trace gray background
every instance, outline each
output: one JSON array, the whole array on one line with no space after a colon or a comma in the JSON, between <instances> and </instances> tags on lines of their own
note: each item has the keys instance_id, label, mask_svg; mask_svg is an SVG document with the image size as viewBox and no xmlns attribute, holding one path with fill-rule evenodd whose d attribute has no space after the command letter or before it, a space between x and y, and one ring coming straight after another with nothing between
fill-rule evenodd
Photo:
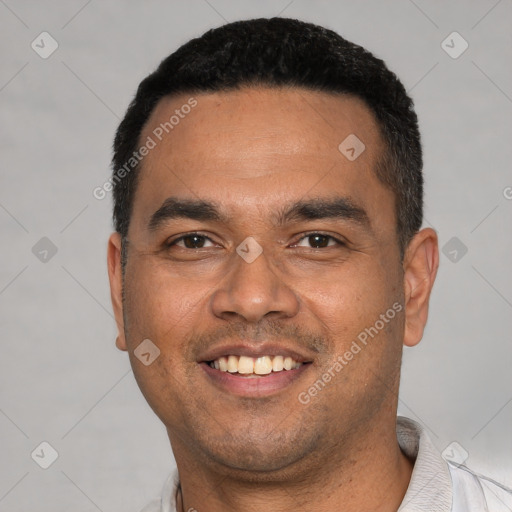
<instances>
[{"instance_id":1,"label":"gray background","mask_svg":"<svg viewBox=\"0 0 512 512\"><path fill-rule=\"evenodd\" d=\"M110 196L100 202L91 193L108 178L112 136L140 80L181 43L227 21L280 14L326 25L382 57L399 76L415 100L425 147L426 223L438 230L441 247L457 236L445 249L432 299L430 321L422 344L405 352L400 412L427 425L436 446L442 451L454 440L468 453L467 465L512 486L511 292L512 207L511 142L512 87L511 0L451 1L235 1L222 0L160 1L0 1L0 125L1 163L0 220L3 248L0 254L0 450L0 511L137 511L159 491L174 462L163 426L148 407L134 382L126 354L115 349L116 328L112 318L106 267L106 242L111 229ZM49 32L60 46L49 58L43 59L30 46L43 30ZM60 455L45 471L30 456L43 440L49 442ZM440 44L455 30L470 44L460 57L452 58ZM44 253L44 241L32 248L45 236L57 247L57 254ZM452 53L461 49L461 40L448 40Z\"/></svg>"}]
</instances>

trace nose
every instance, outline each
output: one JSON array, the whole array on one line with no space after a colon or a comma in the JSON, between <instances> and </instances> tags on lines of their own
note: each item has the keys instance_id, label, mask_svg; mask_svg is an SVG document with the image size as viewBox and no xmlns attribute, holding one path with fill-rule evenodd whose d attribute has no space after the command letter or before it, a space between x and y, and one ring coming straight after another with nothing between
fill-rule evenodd
<instances>
[{"instance_id":1,"label":"nose","mask_svg":"<svg viewBox=\"0 0 512 512\"><path fill-rule=\"evenodd\" d=\"M213 312L217 317L227 320L237 317L242 317L246 322L256 323L266 316L271 316L275 319L293 317L299 312L299 302L294 292L283 281L278 275L269 261L269 255L264 250L255 260L249 263L237 254L233 255L233 266L219 288L212 296L211 305Z\"/></svg>"}]
</instances>

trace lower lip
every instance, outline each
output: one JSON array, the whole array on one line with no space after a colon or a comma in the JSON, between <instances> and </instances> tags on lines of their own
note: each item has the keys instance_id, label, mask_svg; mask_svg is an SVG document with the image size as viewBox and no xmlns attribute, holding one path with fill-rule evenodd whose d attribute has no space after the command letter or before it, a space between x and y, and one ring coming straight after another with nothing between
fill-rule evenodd
<instances>
[{"instance_id":1,"label":"lower lip","mask_svg":"<svg viewBox=\"0 0 512 512\"><path fill-rule=\"evenodd\" d=\"M211 367L206 363L201 363L200 365L207 376L215 385L224 391L243 397L259 397L268 396L279 392L291 385L296 380L306 371L310 364L302 364L299 368L291 370L285 370L256 377L246 377L218 370Z\"/></svg>"}]
</instances>

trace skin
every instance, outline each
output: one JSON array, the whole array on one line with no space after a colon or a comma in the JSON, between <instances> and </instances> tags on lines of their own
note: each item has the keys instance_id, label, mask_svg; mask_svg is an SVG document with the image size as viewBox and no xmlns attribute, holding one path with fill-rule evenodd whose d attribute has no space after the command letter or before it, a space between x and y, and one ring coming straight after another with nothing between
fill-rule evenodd
<instances>
[{"instance_id":1,"label":"skin","mask_svg":"<svg viewBox=\"0 0 512 512\"><path fill-rule=\"evenodd\" d=\"M375 120L367 107L357 98L296 89L247 88L237 91L193 95L199 104L144 158L128 233L129 245L124 284L121 270L119 233L111 234L108 247L108 265L113 306L119 333L117 347L128 351L136 379L150 406L165 424L179 471L182 490L178 497L178 510L238 511L293 510L352 511L397 511L411 478L412 464L400 451L396 437L396 416L402 346L419 343L427 319L429 298L438 267L437 234L430 228L423 229L411 240L401 262L397 237L394 195L373 173L383 145ZM214 386L197 360L206 349L241 339L255 347L264 340L299 350L312 361L296 380L270 396L241 397ZM300 220L276 226L274 217L289 201L345 196L367 212L369 229L349 219ZM172 219L153 231L147 228L151 217L168 197L202 199L220 204L228 222ZM307 390L348 350L358 334L374 324L396 302L404 307L307 405L296 399L299 393ZM142 141L189 99L190 94L160 100L141 135ZM338 144L354 132L367 147L357 159L351 162L338 151ZM159 348L160 356L147 367L134 357L133 350L147 337ZM251 235L264 251L250 265L237 254L236 247ZM200 249L165 243L195 231L208 238L199 240ZM312 239L307 236L319 232L344 242L343 246L328 238Z\"/></svg>"}]
</instances>

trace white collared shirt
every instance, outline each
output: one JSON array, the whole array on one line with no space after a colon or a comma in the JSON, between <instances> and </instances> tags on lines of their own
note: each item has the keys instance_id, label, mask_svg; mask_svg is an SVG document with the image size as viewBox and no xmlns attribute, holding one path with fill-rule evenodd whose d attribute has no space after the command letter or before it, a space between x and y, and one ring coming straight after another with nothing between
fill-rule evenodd
<instances>
[{"instance_id":1,"label":"white collared shirt","mask_svg":"<svg viewBox=\"0 0 512 512\"><path fill-rule=\"evenodd\" d=\"M445 461L432 443L425 429L414 420L398 416L397 421L397 438L402 451L410 458L415 460L413 470L407 491L398 512L512 512L512 491L488 478L474 473L465 466ZM161 498L150 502L141 512L176 512L176 498L179 481L178 473L176 469L165 482Z\"/></svg>"}]
</instances>

